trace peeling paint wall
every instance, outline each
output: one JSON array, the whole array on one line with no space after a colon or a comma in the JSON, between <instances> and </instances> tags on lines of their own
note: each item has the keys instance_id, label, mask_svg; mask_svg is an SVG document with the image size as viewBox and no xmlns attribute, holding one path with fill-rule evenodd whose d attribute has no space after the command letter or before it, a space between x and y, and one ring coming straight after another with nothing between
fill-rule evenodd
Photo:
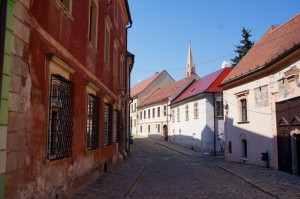
<instances>
[{"instance_id":1,"label":"peeling paint wall","mask_svg":"<svg viewBox=\"0 0 300 199\"><path fill-rule=\"evenodd\" d=\"M112 21L111 39L115 35L120 43L119 48L120 54L126 55L126 41L121 26L125 29L126 25L121 23L128 23L123 8L118 9L123 13L116 16L124 17L115 22L113 5L106 9L106 1L99 1L99 18L98 49L93 49L87 40L89 1L79 2L73 0L71 17L65 13L58 0L17 0L13 10L12 26L13 32L11 46L11 59L7 135L7 147L5 193L5 198L23 198L70 198L75 191L99 177L106 169L110 170L118 162L119 150L119 143L103 146L103 108L100 104L100 126L99 139L100 147L90 151L85 150L86 118L86 82L93 82L99 89L96 94L100 97L100 102L104 103L104 94L110 100L106 101L121 111L125 108L117 103L121 101L119 97L120 88L116 79L107 82L103 81L105 68L102 44L104 40L104 29L107 9ZM70 75L70 81L75 84L74 95L74 105L72 151L72 155L66 158L54 160L47 159L47 144L49 112L49 53L54 54L76 71ZM113 42L111 42L110 53L111 69L113 61ZM117 6L126 6L122 0ZM112 70L108 75L112 77ZM114 30L117 25L119 29Z\"/></svg>"}]
</instances>

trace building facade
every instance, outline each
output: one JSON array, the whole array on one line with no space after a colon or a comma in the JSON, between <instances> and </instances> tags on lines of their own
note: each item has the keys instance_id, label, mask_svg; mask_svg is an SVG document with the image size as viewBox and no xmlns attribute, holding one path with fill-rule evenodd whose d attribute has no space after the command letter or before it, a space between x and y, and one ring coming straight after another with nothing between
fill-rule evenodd
<instances>
[{"instance_id":1,"label":"building facade","mask_svg":"<svg viewBox=\"0 0 300 199\"><path fill-rule=\"evenodd\" d=\"M126 153L126 130L128 125L129 83L129 77L133 61L133 55L127 53L127 30L132 23L127 0L109 1L99 1L93 0L81 2L70 0L17 0L13 7L11 47L11 64L9 68L10 79L8 95L8 110L6 148L6 168L1 175L5 177L4 198L69 198L77 189L86 185L111 168L117 161L122 159L120 154Z\"/></svg>"},{"instance_id":2,"label":"building facade","mask_svg":"<svg viewBox=\"0 0 300 199\"><path fill-rule=\"evenodd\" d=\"M131 135L135 135L142 131L141 130L139 126L139 125L143 119L139 114L138 111L138 107L154 90L158 88L163 87L175 81L174 80L164 69L164 71L155 73L154 75L138 83L134 86L131 88L130 92L132 100L130 107L130 119Z\"/></svg>"},{"instance_id":3,"label":"building facade","mask_svg":"<svg viewBox=\"0 0 300 199\"><path fill-rule=\"evenodd\" d=\"M300 13L299 13L279 26L271 26L243 58L240 62L225 79L222 84L224 88L225 120L226 156L228 160L264 166L268 166L299 175L300 167L299 145L300 113L300 108L299 104L300 100L299 74L300 66L300 36L298 28L300 24Z\"/></svg>"},{"instance_id":4,"label":"building facade","mask_svg":"<svg viewBox=\"0 0 300 199\"><path fill-rule=\"evenodd\" d=\"M7 128L8 124L8 108L9 86L10 78L11 56L11 44L10 46L12 35L12 26L13 8L16 1L8 0L1 0L0 3L0 64L0 199L4 199L5 195L5 186L7 179L6 172L7 164L6 166L7 158L7 151L9 151L9 145L7 145L8 132Z\"/></svg>"},{"instance_id":5,"label":"building facade","mask_svg":"<svg viewBox=\"0 0 300 199\"><path fill-rule=\"evenodd\" d=\"M169 105L172 99L176 98L180 93L194 81L199 77L195 74L174 82L161 88L158 88L151 93L138 107L137 111L139 116L138 125L139 135L147 137L151 136L155 138L167 140L169 139L170 125L171 114Z\"/></svg>"},{"instance_id":6,"label":"building facade","mask_svg":"<svg viewBox=\"0 0 300 199\"><path fill-rule=\"evenodd\" d=\"M233 68L224 68L201 78L195 81L191 84L177 97L170 103L171 112L170 133L170 141L201 153L205 155L223 155L224 149L224 141L223 98L222 93L223 89L217 86Z\"/></svg>"}]
</instances>

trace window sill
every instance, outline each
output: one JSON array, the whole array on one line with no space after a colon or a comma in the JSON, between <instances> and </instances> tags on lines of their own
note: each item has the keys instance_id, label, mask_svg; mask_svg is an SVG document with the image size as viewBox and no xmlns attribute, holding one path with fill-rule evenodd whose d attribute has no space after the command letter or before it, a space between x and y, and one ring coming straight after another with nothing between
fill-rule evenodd
<instances>
[{"instance_id":1,"label":"window sill","mask_svg":"<svg viewBox=\"0 0 300 199\"><path fill-rule=\"evenodd\" d=\"M225 116L215 116L215 118L223 118Z\"/></svg>"},{"instance_id":2,"label":"window sill","mask_svg":"<svg viewBox=\"0 0 300 199\"><path fill-rule=\"evenodd\" d=\"M239 124L247 124L251 122L248 121L244 121L240 122L236 122Z\"/></svg>"}]
</instances>

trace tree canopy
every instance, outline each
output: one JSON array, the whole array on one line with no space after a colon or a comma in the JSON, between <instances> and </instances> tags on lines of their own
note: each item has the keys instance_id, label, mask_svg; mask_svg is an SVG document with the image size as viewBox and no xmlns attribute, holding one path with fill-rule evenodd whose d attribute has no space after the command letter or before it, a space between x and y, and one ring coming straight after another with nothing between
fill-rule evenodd
<instances>
[{"instance_id":1,"label":"tree canopy","mask_svg":"<svg viewBox=\"0 0 300 199\"><path fill-rule=\"evenodd\" d=\"M232 64L232 66L236 66L239 62L246 54L251 48L254 44L255 43L249 40L249 38L253 35L249 34L251 33L251 30L247 29L244 27L243 26L242 33L242 40L240 41L240 45L236 45L236 50L234 51L238 54L232 60L231 58Z\"/></svg>"}]
</instances>

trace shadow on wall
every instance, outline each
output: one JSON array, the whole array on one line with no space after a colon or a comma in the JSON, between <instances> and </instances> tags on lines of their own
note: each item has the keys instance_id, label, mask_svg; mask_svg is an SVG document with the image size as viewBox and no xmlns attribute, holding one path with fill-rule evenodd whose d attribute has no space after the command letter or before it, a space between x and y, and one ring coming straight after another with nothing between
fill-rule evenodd
<instances>
[{"instance_id":1,"label":"shadow on wall","mask_svg":"<svg viewBox=\"0 0 300 199\"><path fill-rule=\"evenodd\" d=\"M185 132L181 132L181 134L169 134L168 139L168 141L182 146L187 148L198 152L204 155L214 155L216 151L216 155L224 155L224 137L220 135L219 134L218 136L216 131L215 136L213 130L209 127L206 125L202 131L198 133ZM151 138L163 140L165 139L159 134L151 133L147 137ZM192 134L192 136L184 135L182 134ZM214 135L216 138L214 142L214 139Z\"/></svg>"},{"instance_id":2,"label":"shadow on wall","mask_svg":"<svg viewBox=\"0 0 300 199\"><path fill-rule=\"evenodd\" d=\"M261 132L270 136L269 137L259 134L259 132L252 132L246 129L248 123L242 124L237 124L241 127L238 127L236 123L234 123L232 118L227 118L226 116L225 121L225 155L228 161L241 162L241 163L257 165L261 166L274 167L275 154L277 157L277 151L273 146L277 146L277 137L273 137L273 132ZM257 125L256 131L261 131L258 123ZM244 126L246 128L241 128Z\"/></svg>"}]
</instances>

